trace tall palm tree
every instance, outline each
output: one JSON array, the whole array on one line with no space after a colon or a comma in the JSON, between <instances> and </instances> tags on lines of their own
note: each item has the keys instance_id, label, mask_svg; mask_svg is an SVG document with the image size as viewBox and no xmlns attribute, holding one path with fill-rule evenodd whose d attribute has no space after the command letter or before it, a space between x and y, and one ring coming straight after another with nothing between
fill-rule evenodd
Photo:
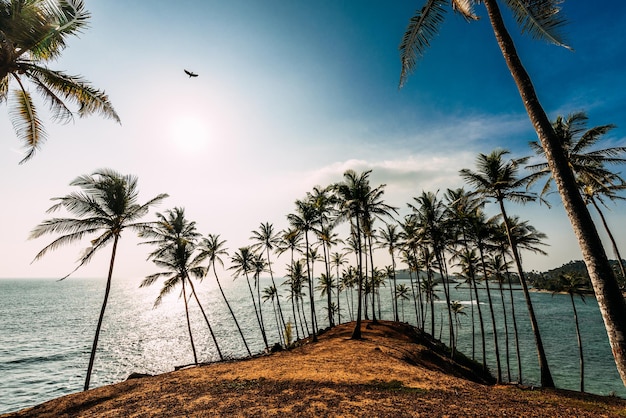
<instances>
[{"instance_id":1,"label":"tall palm tree","mask_svg":"<svg viewBox=\"0 0 626 418\"><path fill-rule=\"evenodd\" d=\"M410 290L408 286L404 284L400 284L396 285L396 290L394 293L394 295L396 299L400 299L401 303L402 318L402 322L405 322L404 313L404 301L409 299L409 292ZM399 323L399 320L395 320L398 321Z\"/></svg>"},{"instance_id":2,"label":"tall palm tree","mask_svg":"<svg viewBox=\"0 0 626 418\"><path fill-rule=\"evenodd\" d=\"M298 320L304 336L305 326L308 334L308 325L306 322L306 316L304 316L304 326L303 324L303 320L301 312L301 308L303 308L302 301L304 295L302 290L304 287L306 278L304 271L305 267L301 260L296 260L287 267L287 272L286 276L288 280L282 285L288 285L290 289L290 295L289 297L292 303L292 311L295 319L297 317L296 325L297 325Z\"/></svg>"},{"instance_id":3,"label":"tall palm tree","mask_svg":"<svg viewBox=\"0 0 626 418\"><path fill-rule=\"evenodd\" d=\"M529 158L514 159L509 161L504 161L504 157L510 152L503 149L498 149L487 155L481 153L477 158L476 164L477 168L476 172L466 169L460 170L460 175L466 182L475 187L476 193L486 198L493 198L498 203L509 242L510 248L519 274L535 340L539 363L542 387L554 387L554 383L552 378L531 299L521 262L515 237L511 231L510 221L504 206L505 199L523 203L534 200L535 195L519 190L526 185L530 179L528 177L519 178L518 174L520 165L525 163Z\"/></svg>"},{"instance_id":4,"label":"tall palm tree","mask_svg":"<svg viewBox=\"0 0 626 418\"><path fill-rule=\"evenodd\" d=\"M380 228L379 243L380 245L387 248L392 260L391 270L393 285L394 297L393 295L394 307L395 321L399 321L397 301L398 301L398 297L395 292L398 289L396 281L396 270L395 251L400 247L403 235L396 224L386 223L384 228Z\"/></svg>"},{"instance_id":5,"label":"tall palm tree","mask_svg":"<svg viewBox=\"0 0 626 418\"><path fill-rule=\"evenodd\" d=\"M336 310L336 304L334 309L331 308L332 302L332 295L333 291L336 287L336 282L332 276L327 276L324 272L320 276L318 286L317 284L316 290L320 291L320 295L323 297L326 296L327 300L327 309L328 313L329 327L333 327L335 324L333 315L333 311Z\"/></svg>"},{"instance_id":6,"label":"tall palm tree","mask_svg":"<svg viewBox=\"0 0 626 418\"><path fill-rule=\"evenodd\" d=\"M228 256L225 246L226 241L220 239L220 235L210 234L200 240L198 244L199 256L206 260L208 258L209 264L206 270L212 269L221 294L227 306L244 344L249 356L253 356L249 348L243 333L232 308L224 292L216 270L216 264L218 261L223 268L224 264L221 256Z\"/></svg>"},{"instance_id":7,"label":"tall palm tree","mask_svg":"<svg viewBox=\"0 0 626 418\"><path fill-rule=\"evenodd\" d=\"M562 292L566 292L570 296L573 312L576 330L579 353L580 377L580 391L584 393L584 361L582 341L580 331L579 322L574 298L577 294L583 302L585 302L584 295L585 289L584 284L585 280L580 274L570 273L561 273L559 276L559 287L557 291Z\"/></svg>"},{"instance_id":8,"label":"tall palm tree","mask_svg":"<svg viewBox=\"0 0 626 418\"><path fill-rule=\"evenodd\" d=\"M28 160L46 139L46 133L34 102L27 85L32 84L50 107L52 120L63 122L72 121L75 112L81 117L96 113L119 122L119 118L105 93L92 87L89 82L79 76L70 75L62 71L49 69L47 64L59 58L67 45L67 39L72 36L77 36L87 27L90 16L82 0L33 0L29 1L17 0L2 0L0 4L0 103L11 100L10 116L18 138L23 142L26 149L26 155L21 162ZM69 103L79 105L74 113L70 108Z\"/></svg>"},{"instance_id":9,"label":"tall palm tree","mask_svg":"<svg viewBox=\"0 0 626 418\"><path fill-rule=\"evenodd\" d=\"M361 339L361 330L363 291L363 253L362 248L363 224L363 215L364 211L363 207L367 195L370 191L369 178L370 170L364 172L359 174L352 170L347 170L343 175L344 181L333 186L339 200L339 220L349 220L352 240L356 245L357 263L357 277L358 293L356 323L352 335L353 339Z\"/></svg>"},{"instance_id":10,"label":"tall palm tree","mask_svg":"<svg viewBox=\"0 0 626 418\"><path fill-rule=\"evenodd\" d=\"M261 224L258 230L252 231L253 235L251 239L257 242L250 247L255 250L266 250L267 266L270 276L273 288L276 289L276 284L274 278L271 260L270 251L276 251L280 242L280 238L278 233L274 229L273 224L267 222ZM282 326L279 330L279 335L284 335L286 328L286 324L280 302L280 297L278 293L276 293L276 301L278 309L278 312Z\"/></svg>"},{"instance_id":11,"label":"tall palm tree","mask_svg":"<svg viewBox=\"0 0 626 418\"><path fill-rule=\"evenodd\" d=\"M194 364L198 365L198 359L190 322L186 284L190 283L189 275L193 275L197 277L202 277L206 271L192 256L194 249L193 243L185 240L181 240L177 244L165 247L163 251L157 253L153 258L153 262L165 270L148 276L140 283L140 287L146 287L151 285L157 281L160 277L166 277L160 292L154 303L155 308L160 305L164 296L169 294L179 283L182 287L181 295L184 301L186 320L191 345L194 359Z\"/></svg>"},{"instance_id":12,"label":"tall palm tree","mask_svg":"<svg viewBox=\"0 0 626 418\"><path fill-rule=\"evenodd\" d=\"M525 69L511 37L504 23L497 0L483 0L479 3L484 5L495 36L506 64L512 76L530 120L544 149L548 163L585 261L607 332L618 371L626 385L626 302L621 294L617 280L605 252L599 235L578 189L575 177L571 170L556 133L538 98L530 77ZM429 0L410 21L400 46L401 64L400 86L402 86L438 32L447 5L452 3L453 9L469 20L477 19L472 7L480 2L461 0ZM565 22L559 8L562 0L540 0L532 2L506 1L507 5L524 32L562 46L567 46L559 33Z\"/></svg>"},{"instance_id":13,"label":"tall palm tree","mask_svg":"<svg viewBox=\"0 0 626 418\"><path fill-rule=\"evenodd\" d=\"M455 321L456 327L456 338L458 338L459 333L459 329L461 325L460 316L466 316L467 314L465 311L465 306L458 301L452 301L451 304L451 309L453 313ZM456 343L455 341L455 345L456 347Z\"/></svg>"},{"instance_id":14,"label":"tall palm tree","mask_svg":"<svg viewBox=\"0 0 626 418\"><path fill-rule=\"evenodd\" d=\"M264 303L269 300L271 301L275 320L279 334L279 338L283 341L283 337L281 335L282 330L277 309L276 302L279 296L277 289L273 284L264 288L262 292L263 294L262 298ZM286 348L288 344L286 337L284 344Z\"/></svg>"},{"instance_id":15,"label":"tall palm tree","mask_svg":"<svg viewBox=\"0 0 626 418\"><path fill-rule=\"evenodd\" d=\"M333 252L331 255L331 264L335 267L337 282L337 311L338 317L337 324L341 324L341 313L340 294L344 288L344 284L340 274L340 267L348 263L347 257L345 253Z\"/></svg>"},{"instance_id":16,"label":"tall palm tree","mask_svg":"<svg viewBox=\"0 0 626 418\"><path fill-rule=\"evenodd\" d=\"M626 270L614 238L598 203L603 195L612 199L620 198L614 191L624 189L624 180L617 174L606 168L606 164L626 164L626 159L621 157L626 153L626 147L613 147L598 149L597 145L604 135L616 127L612 124L598 126L587 129L588 116L583 112L577 112L564 117L559 115L553 123L554 130L560 142L570 167L576 176L581 193L586 203L592 205L598 213L610 240L623 277L626 278ZM553 182L551 173L547 161L527 166L533 173L533 182L543 178L547 177L541 193L546 194L551 188ZM545 152L537 141L528 143L538 156L545 160Z\"/></svg>"},{"instance_id":17,"label":"tall palm tree","mask_svg":"<svg viewBox=\"0 0 626 418\"><path fill-rule=\"evenodd\" d=\"M315 309L312 272L310 256L310 252L309 231L315 232L316 228L318 213L314 206L310 202L303 200L296 200L296 213L288 214L287 218L292 228L297 230L304 234L305 242L306 262L311 314L312 336L312 341L317 341L317 336L315 322Z\"/></svg>"},{"instance_id":18,"label":"tall palm tree","mask_svg":"<svg viewBox=\"0 0 626 418\"><path fill-rule=\"evenodd\" d=\"M263 340L266 348L269 347L264 327L257 306L249 275L254 272L254 254L250 248L251 247L243 247L238 249L232 257L231 255L231 266L229 269L234 271L235 278L239 277L242 275L246 278L257 320Z\"/></svg>"},{"instance_id":19,"label":"tall palm tree","mask_svg":"<svg viewBox=\"0 0 626 418\"><path fill-rule=\"evenodd\" d=\"M166 267L168 271L155 274L144 280L144 286L150 285L160 277L169 275L174 283L169 283L162 289L166 294L170 291L167 287L176 285L178 280L182 282L184 292L186 282L191 290L189 297L193 296L205 320L220 359L224 359L214 332L204 308L199 299L192 280L189 276L190 272L201 279L206 275L208 269L199 267L201 262L205 259L205 254L196 254L197 240L200 236L196 229L195 222L187 220L183 208L177 207L165 212L165 214L157 213L158 220L140 232L140 237L150 239L141 244L150 244L158 247L148 256L159 266ZM188 312L186 312L188 322L189 320ZM174 280L175 275L180 276ZM185 306L187 311L187 300ZM191 338L191 327L189 329Z\"/></svg>"},{"instance_id":20,"label":"tall palm tree","mask_svg":"<svg viewBox=\"0 0 626 418\"><path fill-rule=\"evenodd\" d=\"M31 239L40 237L46 234L62 234L36 255L35 260L40 259L49 251L80 240L91 234L101 234L90 240L90 245L83 254L77 267L70 274L91 260L94 254L109 243L113 243L105 292L92 347L84 386L84 390L88 390L100 331L109 295L114 263L119 239L124 228L139 231L150 224L137 221L147 214L150 207L162 201L167 195L161 194L143 204L138 204L137 178L130 175L123 175L109 169L101 169L89 175L83 175L72 181L69 185L79 187L82 191L51 199L59 201L46 212L51 213L63 208L77 217L69 218L53 218L40 223L30 234ZM60 279L68 278L69 274Z\"/></svg>"}]
</instances>

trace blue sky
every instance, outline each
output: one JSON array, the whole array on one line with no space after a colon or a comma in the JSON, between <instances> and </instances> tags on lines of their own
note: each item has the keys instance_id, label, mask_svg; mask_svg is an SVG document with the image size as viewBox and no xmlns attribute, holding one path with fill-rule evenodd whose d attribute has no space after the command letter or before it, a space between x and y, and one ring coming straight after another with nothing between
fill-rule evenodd
<instances>
[{"instance_id":1,"label":"blue sky","mask_svg":"<svg viewBox=\"0 0 626 418\"><path fill-rule=\"evenodd\" d=\"M183 206L202 234L219 233L232 251L249 243L250 232L262 222L272 222L278 230L287 226L286 215L295 209L293 203L313 187L339 181L345 169L372 170L372 185L386 184L385 200L406 214L406 204L425 190L435 191L463 185L457 171L474 167L475 156L503 146L518 156L529 155L528 141L536 139L508 70L500 54L483 7L477 6L481 21L469 23L449 12L438 36L402 91L398 89L399 65L398 46L410 17L422 1L332 1L137 1L87 0L92 17L88 31L71 41L62 58L50 66L81 75L108 93L122 121L122 125L94 116L64 126L45 121L49 139L30 162L18 166L22 152L4 106L0 119L3 150L0 154L3 232L0 236L1 277L59 277L71 271L83 245L67 247L31 264L32 258L52 237L28 241L29 230L49 216L50 198L70 193L69 181L103 166L138 176L142 202L164 191L171 195L157 210ZM563 29L573 52L521 35L507 14L509 28L549 117L584 110L590 115L589 126L613 123L619 126L605 137L605 146L626 145L625 19L626 2L612 0L599 7L588 2L568 1L562 6L570 24ZM552 198L555 207L509 205L508 210L549 235L549 257L523 255L528 269L545 270L582 257L557 197ZM145 258L148 252L130 233L123 237L114 276L136 280L156 270ZM106 250L75 275L93 277L105 275L110 251ZM617 235L624 225L624 203L613 205L607 215ZM200 75L190 80L182 71L187 67Z\"/></svg>"}]
</instances>

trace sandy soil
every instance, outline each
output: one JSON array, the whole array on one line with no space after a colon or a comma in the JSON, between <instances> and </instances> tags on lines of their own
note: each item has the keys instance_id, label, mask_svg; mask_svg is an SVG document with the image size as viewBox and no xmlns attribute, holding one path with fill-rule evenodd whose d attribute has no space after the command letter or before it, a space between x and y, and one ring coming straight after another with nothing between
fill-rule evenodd
<instances>
[{"instance_id":1,"label":"sandy soil","mask_svg":"<svg viewBox=\"0 0 626 418\"><path fill-rule=\"evenodd\" d=\"M363 340L350 340L353 324L345 324L320 335L318 342L305 344L294 349L248 359L189 368L156 376L135 379L66 396L3 417L205 417L222 416L259 417L286 416L309 417L549 417L626 417L626 400L559 390L543 390L506 385L493 385L467 367L451 361L442 354L442 347L429 340L410 326L383 321L376 324L366 321L362 325Z\"/></svg>"}]
</instances>

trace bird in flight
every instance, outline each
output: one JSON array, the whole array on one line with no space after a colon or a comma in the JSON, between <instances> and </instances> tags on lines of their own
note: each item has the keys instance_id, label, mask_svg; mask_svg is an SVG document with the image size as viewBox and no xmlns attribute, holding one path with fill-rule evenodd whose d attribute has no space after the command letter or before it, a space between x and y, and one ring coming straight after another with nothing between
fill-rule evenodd
<instances>
[{"instance_id":1,"label":"bird in flight","mask_svg":"<svg viewBox=\"0 0 626 418\"><path fill-rule=\"evenodd\" d=\"M190 78L192 77L196 77L199 75L197 74L192 72L185 69L184 71Z\"/></svg>"}]
</instances>

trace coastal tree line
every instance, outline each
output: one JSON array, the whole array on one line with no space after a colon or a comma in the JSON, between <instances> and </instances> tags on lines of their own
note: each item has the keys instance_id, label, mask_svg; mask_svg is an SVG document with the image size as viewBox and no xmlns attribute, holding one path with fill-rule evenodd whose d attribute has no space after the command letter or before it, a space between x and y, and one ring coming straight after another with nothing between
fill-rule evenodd
<instances>
[{"instance_id":1,"label":"coastal tree line","mask_svg":"<svg viewBox=\"0 0 626 418\"><path fill-rule=\"evenodd\" d=\"M449 189L444 192L423 191L406 204L409 214L400 219L398 209L383 200L385 185L372 186L369 171L346 170L342 180L324 187L318 185L294 202L294 212L285 215L287 227L279 231L267 221L251 232L250 243L229 253L225 241L216 233L202 235L180 206L157 213L154 221L136 222L152 206L168 197L164 193L139 206L137 202L137 179L104 169L78 178L70 184L82 188L80 192L57 198L51 212L63 208L77 217L49 219L37 226L31 234L32 239L47 234L62 234L38 254L37 258L62 245L81 240L88 234L100 232L98 238L92 239L77 268L89 261L95 252L110 240L114 243L105 296L94 341L85 389L88 388L100 328L106 305L118 238L124 229L135 229L145 244L154 248L148 257L160 270L142 280L141 287L161 282L161 290L154 306L158 306L165 295L180 287L194 362L199 363L187 305L192 301L199 308L220 359L224 359L207 313L194 284L212 273L248 354L253 354L223 290L217 268L228 258L232 278L246 281L260 336L267 350L274 344L268 339L267 327L275 327L279 340L276 344L285 348L304 337L316 341L319 330L350 320L355 323L352 339L361 338L361 319L381 320L381 291L387 286L392 306L392 320L398 321L405 316L405 301L414 310L415 326L435 336L437 326L446 328L452 357L456 355L457 333L465 307L450 297L450 288L457 280L466 283L470 292L472 327L477 321L478 329L472 331L472 355L487 368L487 349L495 353L497 382L522 381L523 377L512 283L520 283L534 337L542 380L551 383L551 375L522 262L521 251L543 252L545 235L524 220L508 214L506 207L510 202L527 203L539 200L541 196L530 189L539 179L548 177L542 193L549 189L549 174L541 163L528 165L530 157L509 158L509 151L497 149L490 153L477 155L475 170L463 169L458 172L470 188ZM586 167L603 174L597 186L597 198L614 197L625 181L607 168L607 163L626 162L621 156L626 149L613 147L602 149L596 147L588 159L582 152L576 153L578 183L581 191L590 188ZM598 127L574 132L563 130L563 147L573 138L579 142ZM288 255L283 282L277 282L274 272L278 257ZM447 320L436 318L434 302L442 294L446 306ZM395 280L399 265L410 274L408 285ZM374 256L377 251L385 251L392 264L380 266ZM273 319L264 318L262 305L271 303ZM322 317L315 305L318 295L325 299ZM498 213L490 216L485 208L489 203L497 205ZM493 342L486 342L485 323L492 329ZM260 280L268 275L271 284L263 289ZM504 337L496 331L500 320L504 322ZM563 282L560 290L569 292L574 288ZM485 288L487 299L482 301L478 288ZM499 304L503 316L497 318L495 304ZM517 373L511 373L511 360L516 362Z\"/></svg>"},{"instance_id":2,"label":"coastal tree line","mask_svg":"<svg viewBox=\"0 0 626 418\"><path fill-rule=\"evenodd\" d=\"M497 1L436 0L427 2L410 20L400 46L401 67L400 86L404 84L438 31L448 6L469 21L478 20L473 8L479 4L485 7L497 41L538 137L534 147L545 160L544 166L535 166L534 179L546 175L553 179L578 240L622 380L626 382L626 306L596 227L586 206L598 210L604 226L611 235L599 205L605 198L614 199L623 186L622 178L606 169L605 164L624 162L618 155L586 153L591 163L577 164L578 148L568 149L563 132L569 130L575 137L577 125L550 122L538 99L531 80L522 63L502 18ZM89 16L81 0L37 1L12 0L0 2L0 102L12 98L10 112L16 133L26 146L28 160L45 138L45 131L24 81L29 81L45 98L52 111L53 119L64 121L74 117L67 102L78 104L77 115L83 116L95 113L120 121L107 96L81 78L50 70L45 64L59 56L69 35L77 35L85 26ZM146 286L160 277L167 277L164 292L178 284L200 305L190 277L200 277L207 272L196 250L195 236L158 237L157 223L144 224L137 221L148 208L165 197L160 195L143 205L136 204L135 179L109 170L78 178L73 184L82 188L82 192L64 197L52 210L63 207L78 217L50 219L33 230L34 237L49 233L62 234L38 255L94 233L100 233L82 257L79 266L89 261L94 253L111 241L113 245L107 289L110 285L118 239L123 229L139 229L157 248L150 257L164 271L146 279ZM374 283L374 222L389 218L394 210L382 202L383 186L371 188L367 182L369 172L345 174L343 181L333 187L332 193L338 200L338 218L349 225L350 233L345 240L354 253L358 293L354 338L360 338L360 318L372 303L371 315L375 318L376 291L367 289L367 282ZM513 220L507 216L504 201L509 200L531 200L536 197L517 190L519 179L504 185L490 176L502 169L513 174L523 161L503 161L506 151L499 150L479 157L476 172L468 170L460 173L472 188L471 198L490 198L497 201L508 247L501 255L512 257L522 286L526 287ZM439 240L438 193L424 192L413 204L413 214L421 223L418 229L427 236L422 266L431 265L443 278L452 348L454 354L454 330L446 279L448 275L446 258L449 248ZM543 0L534 2L505 2L522 30L537 38L567 47L560 31L565 21L560 15L559 0ZM307 200L296 202L297 209L288 220L293 227L304 232L304 270L311 305L310 332L314 340L318 325L313 304L315 252L309 236L330 225L329 220L319 220L319 208L311 207ZM554 386L542 348L539 330L534 324L532 304L525 290L527 309L533 325L543 386ZM488 277L485 259L487 237L471 237L469 227L465 241L473 238L483 276ZM276 301L278 323L285 321L275 283L266 294L268 300ZM326 282L330 283L331 273L328 262L332 236L327 237L328 242L322 245ZM240 268L247 280L265 270L259 265L251 269L246 264ZM264 246L273 282L268 242L253 249L256 258ZM106 305L105 297L92 351L92 364L99 329ZM258 320L261 331L265 336L262 315L259 309ZM332 308L328 305L328 323L333 324ZM610 234L614 252L619 254L614 239ZM178 212L174 210L161 215L166 218ZM478 274L473 265L471 274ZM89 386L89 371L85 387ZM494 321L490 304L490 318Z\"/></svg>"}]
</instances>

